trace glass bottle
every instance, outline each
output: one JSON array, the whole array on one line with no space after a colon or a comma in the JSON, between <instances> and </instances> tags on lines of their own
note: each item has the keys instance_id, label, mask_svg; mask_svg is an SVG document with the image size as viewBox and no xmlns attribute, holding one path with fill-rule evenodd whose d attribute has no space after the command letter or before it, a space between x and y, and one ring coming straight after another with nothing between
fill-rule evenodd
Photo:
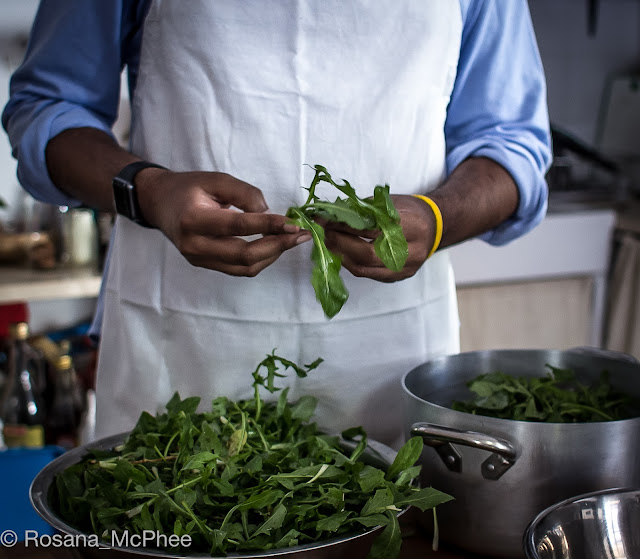
<instances>
[{"instance_id":1,"label":"glass bottle","mask_svg":"<svg viewBox=\"0 0 640 559\"><path fill-rule=\"evenodd\" d=\"M3 421L3 431L5 444L9 447L40 447L44 445L44 434L45 412L41 397L41 391L43 387L39 385L44 377L42 357L28 344L29 330L27 323L22 322L11 325L9 330L8 371L1 401L0 415Z\"/></svg>"},{"instance_id":2,"label":"glass bottle","mask_svg":"<svg viewBox=\"0 0 640 559\"><path fill-rule=\"evenodd\" d=\"M49 414L48 426L49 436L53 443L68 449L78 445L78 431L84 409L82 393L71 356L63 353L58 359L55 368L56 372L54 394Z\"/></svg>"}]
</instances>

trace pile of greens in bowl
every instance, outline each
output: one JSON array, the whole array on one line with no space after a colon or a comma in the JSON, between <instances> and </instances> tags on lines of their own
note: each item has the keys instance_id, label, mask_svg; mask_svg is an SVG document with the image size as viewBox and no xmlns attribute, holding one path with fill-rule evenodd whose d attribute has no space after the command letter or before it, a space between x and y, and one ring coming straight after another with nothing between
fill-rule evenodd
<instances>
[{"instance_id":1,"label":"pile of greens in bowl","mask_svg":"<svg viewBox=\"0 0 640 559\"><path fill-rule=\"evenodd\" d=\"M399 554L401 542L397 513L411 505L426 511L452 498L432 488L418 488L416 481L421 467L416 465L423 447L422 438L410 438L386 471L366 462L367 436L360 426L341 433L344 439L352 441L349 451L340 437L323 434L311 420L317 400L305 395L293 404L287 400L288 388L282 389L276 401L265 402L260 395L260 388L276 393L275 379L291 368L300 378L319 365L322 359L303 367L271 353L253 371L254 398L234 402L224 396L213 400L210 411L198 412L199 397L181 398L176 393L166 406L166 412L153 416L145 411L122 445L110 451L89 451L82 461L57 474L50 498L53 509L68 524L85 533L98 535L105 543L111 543L114 534L141 534L145 531L190 536L190 548L165 551L220 555L268 550L308 544L381 527L368 557L391 559Z\"/></svg>"}]
</instances>

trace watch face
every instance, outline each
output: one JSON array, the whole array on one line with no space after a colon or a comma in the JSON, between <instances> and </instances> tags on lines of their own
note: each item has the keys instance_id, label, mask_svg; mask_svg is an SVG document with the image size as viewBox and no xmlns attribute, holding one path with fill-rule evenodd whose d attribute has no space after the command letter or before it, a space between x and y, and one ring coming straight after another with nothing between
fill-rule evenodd
<instances>
[{"instance_id":1,"label":"watch face","mask_svg":"<svg viewBox=\"0 0 640 559\"><path fill-rule=\"evenodd\" d=\"M132 184L117 176L113 181L114 199L117 213L129 218L129 219L133 219L137 218L134 199L134 188Z\"/></svg>"},{"instance_id":2,"label":"watch face","mask_svg":"<svg viewBox=\"0 0 640 559\"><path fill-rule=\"evenodd\" d=\"M126 217L138 224L144 227L153 228L153 226L146 222L139 207L136 191L133 182L137 173L146 168L153 167L164 169L162 166L144 161L137 161L126 165L113 180L112 184L114 195L114 200L117 213Z\"/></svg>"}]
</instances>

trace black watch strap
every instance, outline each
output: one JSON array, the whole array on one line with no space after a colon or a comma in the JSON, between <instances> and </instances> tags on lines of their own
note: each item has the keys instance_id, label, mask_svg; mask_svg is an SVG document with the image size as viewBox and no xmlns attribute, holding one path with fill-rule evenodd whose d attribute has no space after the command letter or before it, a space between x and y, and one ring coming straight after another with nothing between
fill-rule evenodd
<instances>
[{"instance_id":1,"label":"black watch strap","mask_svg":"<svg viewBox=\"0 0 640 559\"><path fill-rule=\"evenodd\" d=\"M136 161L125 166L114 178L112 182L115 205L117 213L126 217L138 224L144 227L153 228L144 218L139 205L136 188L134 182L135 176L141 171L146 168L160 168L165 169L165 167L146 161Z\"/></svg>"}]
</instances>

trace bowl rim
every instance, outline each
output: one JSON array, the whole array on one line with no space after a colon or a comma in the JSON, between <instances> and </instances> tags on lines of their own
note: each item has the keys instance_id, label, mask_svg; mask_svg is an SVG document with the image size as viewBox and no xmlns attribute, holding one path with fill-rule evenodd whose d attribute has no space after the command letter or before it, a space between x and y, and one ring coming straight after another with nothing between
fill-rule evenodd
<instances>
[{"instance_id":1,"label":"bowl rim","mask_svg":"<svg viewBox=\"0 0 640 559\"><path fill-rule=\"evenodd\" d=\"M534 517L528 525L523 535L523 548L526 555L527 559L539 559L536 543L534 539L534 533L539 524L549 515L557 510L585 499L616 494L635 494L640 495L640 487L614 487L581 494L568 498L553 504L543 510Z\"/></svg>"},{"instance_id":2,"label":"bowl rim","mask_svg":"<svg viewBox=\"0 0 640 559\"><path fill-rule=\"evenodd\" d=\"M48 503L48 493L54 476L68 467L80 462L89 450L95 449L104 450L122 444L131 431L127 431L99 439L74 448L62 454L43 467L30 484L29 497L32 506L40 517L54 528L65 535L81 538L89 538L90 534L84 533L69 525L52 510ZM97 548L147 557L175 559L192 559L197 558L220 559L255 559L291 555L324 548L369 536L380 530L381 525L350 534L301 545L269 550L243 553L229 553L223 557L212 556L206 553L190 553L186 555L156 548L126 547L112 545L101 540L97 543ZM398 452L380 442L369 439L367 445L369 453L390 465ZM357 444L341 438L341 443L351 447ZM404 515L408 507L398 513L398 516Z\"/></svg>"}]
</instances>

